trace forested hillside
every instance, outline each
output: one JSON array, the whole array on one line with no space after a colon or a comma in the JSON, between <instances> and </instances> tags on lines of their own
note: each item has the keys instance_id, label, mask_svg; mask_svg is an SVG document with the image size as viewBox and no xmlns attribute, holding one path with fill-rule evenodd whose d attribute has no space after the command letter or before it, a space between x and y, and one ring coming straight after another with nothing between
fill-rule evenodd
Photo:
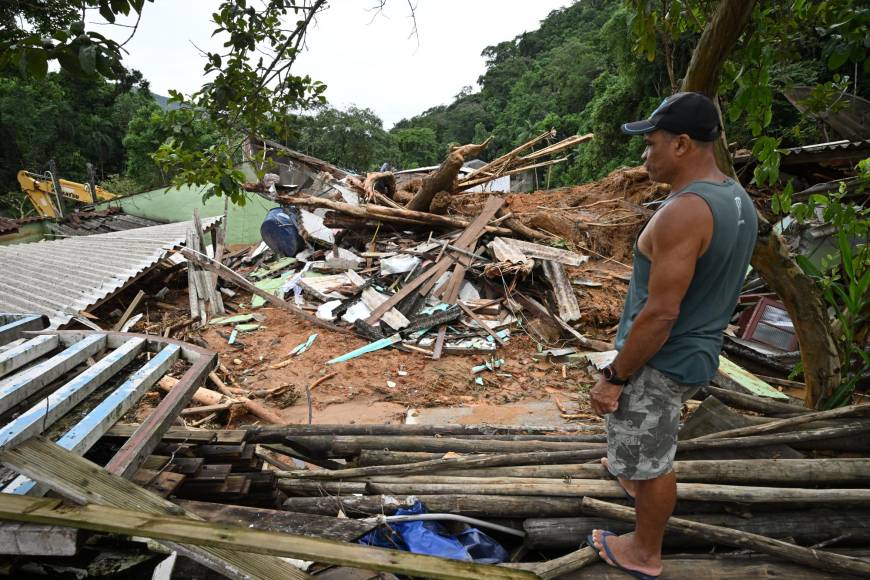
<instances>
[{"instance_id":1,"label":"forested hillside","mask_svg":"<svg viewBox=\"0 0 870 580\"><path fill-rule=\"evenodd\" d=\"M597 179L618 166L639 163L642 141L621 135L619 124L645 116L663 98L678 87L704 23L718 3L700 0L672 13L675 3L634 0L581 0L551 14L534 30L485 49L486 69L474 86L464 87L450 104L436 106L387 130L373 111L354 107L339 111L326 103L280 120L290 130L285 144L351 170L367 171L387 162L400 169L439 163L450 145L483 141L489 134L495 138L483 156L490 159L553 127L559 139L572 134L594 133L596 139L575 149L567 162L539 172L539 184L552 187ZM173 176L159 169L151 154L163 144L182 144L185 151L203 151L221 141L210 117L191 107L165 108L148 91L148 80L133 72L111 82L99 77L81 79L62 72L35 79L22 73L20 65L0 67L0 193L0 212L13 216L30 208L17 193L16 171L21 168L43 172L54 158L63 177L83 181L87 162L93 163L105 188L121 194L166 185ZM858 9L848 0L817 3L813 15L827 17L826 27L783 20L780 8L758 6L753 19L752 41L740 44L723 70L720 99L726 114L727 136L735 147L753 148L762 131L788 145L824 140L817 118L799 114L780 91L790 85L816 85L816 107L826 111L845 92L869 97L868 66L858 66L861 30L866 34L867 9ZM644 37L644 26L657 32ZM850 18L843 26L837 18Z\"/></svg>"}]
</instances>

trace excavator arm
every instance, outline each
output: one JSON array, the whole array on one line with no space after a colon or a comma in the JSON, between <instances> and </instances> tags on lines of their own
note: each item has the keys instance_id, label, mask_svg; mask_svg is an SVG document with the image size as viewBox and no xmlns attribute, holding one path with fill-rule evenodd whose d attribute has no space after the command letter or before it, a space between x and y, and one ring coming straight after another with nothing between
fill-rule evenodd
<instances>
[{"instance_id":1,"label":"excavator arm","mask_svg":"<svg viewBox=\"0 0 870 580\"><path fill-rule=\"evenodd\" d=\"M19 170L17 177L22 190L24 191L39 214L45 217L61 217L61 212L58 207L59 200L52 177L48 174L42 175L23 170ZM113 199L119 196L96 186L93 192L89 185L61 179L57 179L61 196L83 204L87 204Z\"/></svg>"}]
</instances>

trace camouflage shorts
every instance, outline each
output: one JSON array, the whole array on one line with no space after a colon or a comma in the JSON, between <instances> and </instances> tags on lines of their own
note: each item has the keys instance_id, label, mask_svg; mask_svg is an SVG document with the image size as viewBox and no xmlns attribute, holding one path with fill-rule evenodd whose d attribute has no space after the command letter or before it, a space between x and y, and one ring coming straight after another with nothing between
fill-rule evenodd
<instances>
[{"instance_id":1,"label":"camouflage shorts","mask_svg":"<svg viewBox=\"0 0 870 580\"><path fill-rule=\"evenodd\" d=\"M698 388L682 386L653 367L645 366L628 381L620 397L617 411L606 416L608 449L608 463L612 474L629 480L643 480L652 479L668 473L672 468L676 450L681 406Z\"/></svg>"}]
</instances>

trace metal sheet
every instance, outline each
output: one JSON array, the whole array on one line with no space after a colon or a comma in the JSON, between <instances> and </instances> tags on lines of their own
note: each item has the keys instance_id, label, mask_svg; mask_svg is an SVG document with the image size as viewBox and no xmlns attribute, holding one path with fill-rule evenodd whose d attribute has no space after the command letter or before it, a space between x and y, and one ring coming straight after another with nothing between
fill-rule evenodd
<instances>
[{"instance_id":1,"label":"metal sheet","mask_svg":"<svg viewBox=\"0 0 870 580\"><path fill-rule=\"evenodd\" d=\"M0 311L32 312L48 316L51 328L59 328L80 312L112 296L135 278L156 265L172 249L184 243L186 230L192 226L192 222L175 223L103 234L0 247L0 271L4 272L0 288ZM203 226L206 231L221 221L221 217L203 219Z\"/></svg>"}]
</instances>

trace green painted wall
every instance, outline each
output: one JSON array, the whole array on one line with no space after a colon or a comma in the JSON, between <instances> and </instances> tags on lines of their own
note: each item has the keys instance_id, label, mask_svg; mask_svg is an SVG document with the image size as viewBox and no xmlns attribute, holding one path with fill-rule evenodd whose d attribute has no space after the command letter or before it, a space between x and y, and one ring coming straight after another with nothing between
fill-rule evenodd
<instances>
[{"instance_id":1,"label":"green painted wall","mask_svg":"<svg viewBox=\"0 0 870 580\"><path fill-rule=\"evenodd\" d=\"M200 188L185 186L180 188L164 188L132 195L99 204L96 208L100 209L110 206L119 206L128 214L140 217L168 222L188 221L192 219L194 206L199 208L201 217L222 216L224 208L224 197L211 197L203 204L202 197L206 187ZM226 244L248 244L260 242L259 228L268 210L277 205L255 194L247 194L244 207L230 203L228 208Z\"/></svg>"}]
</instances>

